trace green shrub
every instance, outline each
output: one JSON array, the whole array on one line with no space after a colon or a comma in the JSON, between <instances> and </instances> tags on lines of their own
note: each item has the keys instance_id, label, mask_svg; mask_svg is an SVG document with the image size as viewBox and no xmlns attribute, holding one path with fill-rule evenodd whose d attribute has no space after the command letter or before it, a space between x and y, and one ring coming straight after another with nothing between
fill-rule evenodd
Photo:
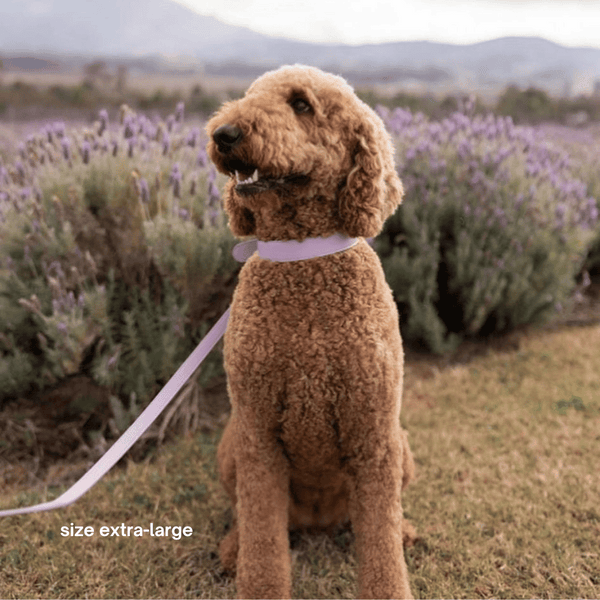
<instances>
[{"instance_id":1,"label":"green shrub","mask_svg":"<svg viewBox=\"0 0 600 600\"><path fill-rule=\"evenodd\" d=\"M396 141L399 172L406 189L405 201L387 224L376 245L400 309L403 334L408 343L439 352L452 349L466 336L483 336L505 331L523 324L542 321L567 302L594 235L598 212L596 200L588 194L588 186L572 175L566 155L537 140L533 130L515 127L510 119L494 117L470 117L459 112L441 122L430 122L422 115L399 109L393 112L380 109Z\"/></svg>"},{"instance_id":2,"label":"green shrub","mask_svg":"<svg viewBox=\"0 0 600 600\"><path fill-rule=\"evenodd\" d=\"M549 124L536 128L542 136L557 147L565 149L569 156L569 166L579 179L586 183L588 187L587 191L590 196L598 200L600 199L600 170L598 166L600 162L600 131L594 131L593 127L588 130ZM593 275L600 275L600 227L597 226L595 238L591 244L584 265L584 269Z\"/></svg>"},{"instance_id":3,"label":"green shrub","mask_svg":"<svg viewBox=\"0 0 600 600\"><path fill-rule=\"evenodd\" d=\"M52 124L21 146L19 160L0 168L0 402L52 384L84 369L100 384L128 402L133 395L145 405L174 372L226 306L238 265L230 255L234 242L219 204L215 168L209 167L200 130L183 126L183 106L179 105L176 114L157 124L124 108L119 126L109 126L106 112L93 127L67 132L63 124ZM202 370L203 380L217 372L220 359L213 356Z\"/></svg>"}]
</instances>

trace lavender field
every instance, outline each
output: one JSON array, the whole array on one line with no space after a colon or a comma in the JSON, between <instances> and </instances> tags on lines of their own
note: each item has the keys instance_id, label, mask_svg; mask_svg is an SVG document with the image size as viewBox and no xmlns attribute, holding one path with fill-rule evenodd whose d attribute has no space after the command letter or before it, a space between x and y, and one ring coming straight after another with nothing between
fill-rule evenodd
<instances>
[{"instance_id":1,"label":"lavender field","mask_svg":"<svg viewBox=\"0 0 600 600\"><path fill-rule=\"evenodd\" d=\"M600 152L595 133L545 127L516 127L509 117L475 114L470 106L437 123L403 109L379 110L396 142L398 168L407 193L401 209L389 220L377 246L404 320L404 337L439 353L455 347L467 335L486 335L508 331L520 325L543 320L566 307L576 279L598 267L598 226L600 178L594 166Z\"/></svg>"},{"instance_id":2,"label":"lavender field","mask_svg":"<svg viewBox=\"0 0 600 600\"><path fill-rule=\"evenodd\" d=\"M416 528L420 539L405 551L415 597L598 597L598 423L599 326L543 331L523 327L515 350L487 352L490 337L561 314L572 301L574 291L600 275L600 125L574 130L556 125L517 128L509 119L477 114L469 106L438 122L408 111L378 109L394 139L398 169L406 190L405 202L374 243L399 306L404 344L428 351L406 361L402 422L410 433L418 474L403 496L404 515ZM192 350L229 303L239 267L231 257L232 239L219 200L224 179L207 160L202 122L186 119L182 104L164 120L123 109L119 115L99 114L96 122L34 122L0 126L0 481L5 491L2 508L47 501L82 474L128 426ZM216 552L230 516L216 472L215 453L227 403L226 392L210 385L222 375L222 359L214 352L153 429L129 454L150 459L116 470L68 510L43 513L3 521L3 584L8 597L165 597L233 597L234 579L223 576ZM295 597L353 597L356 593L356 560L349 532L335 538L302 535L293 548ZM58 535L66 519L97 528L108 523L176 520L194 527L194 537L176 544L168 539L79 540ZM478 354L473 360L453 362L433 356L454 349L464 340L473 340ZM148 445L162 442L166 432L196 432L148 457ZM219 414L205 411L220 396Z\"/></svg>"},{"instance_id":3,"label":"lavender field","mask_svg":"<svg viewBox=\"0 0 600 600\"><path fill-rule=\"evenodd\" d=\"M186 120L182 103L164 121L123 108L117 116L101 111L96 122L32 122L0 127L0 401L52 384L78 372L83 362L95 381L122 399L134 398L143 403L175 369L230 296L238 266L229 256L233 241L218 199L223 180L207 160L202 122ZM522 325L546 320L568 306L574 287L600 270L600 232L598 221L600 190L600 128L597 124L584 130L548 125L535 128L515 126L510 118L478 114L468 102L461 110L438 122L407 110L378 108L396 144L398 169L406 190L405 201L375 243L399 307L405 343L440 354L453 349L464 339L506 332Z\"/></svg>"}]
</instances>

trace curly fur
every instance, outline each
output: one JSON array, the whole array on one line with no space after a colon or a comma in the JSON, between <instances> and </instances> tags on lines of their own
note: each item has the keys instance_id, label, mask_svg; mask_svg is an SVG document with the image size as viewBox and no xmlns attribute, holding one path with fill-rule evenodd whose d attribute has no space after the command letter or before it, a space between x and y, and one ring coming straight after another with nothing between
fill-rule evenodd
<instances>
[{"instance_id":1,"label":"curly fur","mask_svg":"<svg viewBox=\"0 0 600 600\"><path fill-rule=\"evenodd\" d=\"M219 474L236 508L236 522L219 549L223 567L236 572L239 597L291 597L289 528L332 528L350 519L355 534L359 561L359 593L361 597L410 597L402 540L412 535L412 528L402 521L401 490L415 469L405 433L400 427L403 357L397 311L378 258L363 238L353 248L328 256L279 264L253 255L242 268L225 337L225 361L232 412L218 450ZM223 193L231 229L236 236L254 235L261 240L299 240L341 232L359 238L375 236L401 201L403 190L394 165L392 143L377 115L356 97L351 87L342 79L310 67L293 66L267 73L252 84L243 98L224 105L207 124L209 155L220 171L232 175ZM244 179L257 169L259 182L238 183L235 171Z\"/></svg>"}]
</instances>

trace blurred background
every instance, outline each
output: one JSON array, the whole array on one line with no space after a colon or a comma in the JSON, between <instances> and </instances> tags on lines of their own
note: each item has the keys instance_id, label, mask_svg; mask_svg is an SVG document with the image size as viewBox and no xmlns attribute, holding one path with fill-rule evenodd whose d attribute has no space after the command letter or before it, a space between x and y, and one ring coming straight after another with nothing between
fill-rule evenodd
<instances>
[{"instance_id":1,"label":"blurred background","mask_svg":"<svg viewBox=\"0 0 600 600\"><path fill-rule=\"evenodd\" d=\"M238 96L257 75L286 62L311 64L344 75L369 101L421 110L433 117L456 109L456 98L474 93L485 105L520 122L554 121L580 126L600 118L600 3L585 0L433 0L296 2L189 0L107 0L101 3L90 0L0 0L0 120L20 121L65 113L85 118L99 108L115 108L124 102L141 109L171 110L177 101L186 101L187 112L210 113L224 98Z\"/></svg>"}]
</instances>

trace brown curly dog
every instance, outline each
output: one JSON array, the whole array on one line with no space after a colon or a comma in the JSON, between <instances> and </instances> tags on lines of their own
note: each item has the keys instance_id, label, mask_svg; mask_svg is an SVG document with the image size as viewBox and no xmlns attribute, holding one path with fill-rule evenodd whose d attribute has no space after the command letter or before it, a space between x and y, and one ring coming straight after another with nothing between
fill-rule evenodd
<instances>
[{"instance_id":1,"label":"brown curly dog","mask_svg":"<svg viewBox=\"0 0 600 600\"><path fill-rule=\"evenodd\" d=\"M220 548L221 561L226 569L237 572L237 595L250 598L290 598L291 574L288 530L295 528L331 528L350 519L355 536L359 561L359 597L396 598L411 596L404 555L401 489L411 477L414 467L405 432L400 428L403 358L397 310L378 258L364 238L376 235L401 201L403 189L394 167L392 143L379 117L359 99L344 80L311 67L293 66L266 73L253 83L242 99L227 103L207 122L209 155L219 170L232 176L224 189L224 205L235 236L255 236L262 242L325 238L337 234L359 239L353 246L324 256L279 262L254 253L242 268L224 341L224 354L232 412L217 453L220 477L235 506L236 522Z\"/></svg>"}]
</instances>

